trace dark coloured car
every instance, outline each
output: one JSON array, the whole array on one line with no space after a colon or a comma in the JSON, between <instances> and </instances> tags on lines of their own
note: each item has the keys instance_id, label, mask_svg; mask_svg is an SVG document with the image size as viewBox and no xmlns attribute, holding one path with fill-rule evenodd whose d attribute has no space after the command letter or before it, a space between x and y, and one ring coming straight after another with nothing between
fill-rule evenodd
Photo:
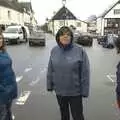
<instances>
[{"instance_id":1,"label":"dark coloured car","mask_svg":"<svg viewBox=\"0 0 120 120\"><path fill-rule=\"evenodd\" d=\"M78 42L77 41L81 35L81 33L77 30L75 31L73 31L74 42Z\"/></svg>"},{"instance_id":2,"label":"dark coloured car","mask_svg":"<svg viewBox=\"0 0 120 120\"><path fill-rule=\"evenodd\" d=\"M33 32L30 37L29 40L29 46L38 45L43 46L47 45L46 44L45 32L41 31L37 32Z\"/></svg>"},{"instance_id":3,"label":"dark coloured car","mask_svg":"<svg viewBox=\"0 0 120 120\"><path fill-rule=\"evenodd\" d=\"M118 36L114 34L109 34L102 36L98 36L97 41L99 42L97 43L101 45L105 48L114 48L114 43L116 40Z\"/></svg>"},{"instance_id":4,"label":"dark coloured car","mask_svg":"<svg viewBox=\"0 0 120 120\"><path fill-rule=\"evenodd\" d=\"M88 33L81 33L81 36L77 39L77 43L84 46L92 46L93 41L93 37Z\"/></svg>"},{"instance_id":5,"label":"dark coloured car","mask_svg":"<svg viewBox=\"0 0 120 120\"><path fill-rule=\"evenodd\" d=\"M101 45L106 42L107 38L108 37L104 35L104 36L99 35L98 37L97 35L97 40L98 44L102 44Z\"/></svg>"}]
</instances>

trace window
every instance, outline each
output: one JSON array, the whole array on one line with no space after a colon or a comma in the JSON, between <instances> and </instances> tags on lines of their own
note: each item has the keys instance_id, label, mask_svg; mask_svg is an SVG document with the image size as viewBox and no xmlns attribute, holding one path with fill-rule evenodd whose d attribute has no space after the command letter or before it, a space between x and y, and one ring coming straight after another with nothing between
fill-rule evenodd
<instances>
[{"instance_id":1,"label":"window","mask_svg":"<svg viewBox=\"0 0 120 120\"><path fill-rule=\"evenodd\" d=\"M12 12L8 11L8 19L11 19L11 13Z\"/></svg>"},{"instance_id":2,"label":"window","mask_svg":"<svg viewBox=\"0 0 120 120\"><path fill-rule=\"evenodd\" d=\"M81 22L77 22L77 27L81 27Z\"/></svg>"},{"instance_id":3,"label":"window","mask_svg":"<svg viewBox=\"0 0 120 120\"><path fill-rule=\"evenodd\" d=\"M117 15L115 14L120 14L120 9L114 9L114 14Z\"/></svg>"},{"instance_id":4,"label":"window","mask_svg":"<svg viewBox=\"0 0 120 120\"><path fill-rule=\"evenodd\" d=\"M59 25L62 26L64 26L64 20L60 20L62 21L59 21Z\"/></svg>"}]
</instances>

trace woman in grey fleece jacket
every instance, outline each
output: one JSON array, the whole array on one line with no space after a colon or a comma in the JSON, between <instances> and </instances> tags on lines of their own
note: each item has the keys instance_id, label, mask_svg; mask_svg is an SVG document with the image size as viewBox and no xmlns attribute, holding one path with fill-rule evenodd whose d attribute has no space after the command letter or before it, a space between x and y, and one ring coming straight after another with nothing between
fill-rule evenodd
<instances>
[{"instance_id":1,"label":"woman in grey fleece jacket","mask_svg":"<svg viewBox=\"0 0 120 120\"><path fill-rule=\"evenodd\" d=\"M70 107L73 119L76 120L84 120L83 112L82 97L88 97L89 93L89 81L90 77L89 62L88 57L85 51L81 46L77 46L76 44L73 44L73 34L71 30L68 27L64 26L58 30L58 31L56 35L56 40L58 45L56 46L52 49L49 61L47 75L47 90L50 91L55 91L58 103L60 108L61 116L61 120L70 120L69 105Z\"/></svg>"}]
</instances>

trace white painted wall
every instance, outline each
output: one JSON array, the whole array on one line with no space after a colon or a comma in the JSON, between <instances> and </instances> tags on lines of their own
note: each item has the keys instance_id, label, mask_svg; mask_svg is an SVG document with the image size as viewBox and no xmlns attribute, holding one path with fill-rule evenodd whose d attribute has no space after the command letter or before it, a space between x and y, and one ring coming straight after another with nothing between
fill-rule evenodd
<instances>
[{"instance_id":1,"label":"white painted wall","mask_svg":"<svg viewBox=\"0 0 120 120\"><path fill-rule=\"evenodd\" d=\"M77 26L77 22L79 22L76 20L65 20L65 25L67 26L71 26L72 25L76 27L78 31L79 30L83 32L87 32L87 24L84 22L83 22L79 21L80 22L81 22L81 26L79 27ZM56 35L57 31L61 28L60 27L64 26L64 20L55 20L54 23L54 29L53 26L53 22L52 21L48 22L48 29L52 31L53 33L53 28Z\"/></svg>"},{"instance_id":2,"label":"white painted wall","mask_svg":"<svg viewBox=\"0 0 120 120\"><path fill-rule=\"evenodd\" d=\"M24 25L24 22L30 23L30 15L29 15L26 13L22 13L12 9L1 6L0 7L0 24L4 24L8 25L12 23ZM10 16L12 17L8 18L8 11L10 11Z\"/></svg>"},{"instance_id":3,"label":"white painted wall","mask_svg":"<svg viewBox=\"0 0 120 120\"><path fill-rule=\"evenodd\" d=\"M23 15L24 19L24 23L30 23L30 15L28 15L28 14L24 12Z\"/></svg>"},{"instance_id":4,"label":"white painted wall","mask_svg":"<svg viewBox=\"0 0 120 120\"><path fill-rule=\"evenodd\" d=\"M81 22L81 32L87 32L87 23Z\"/></svg>"},{"instance_id":5,"label":"white painted wall","mask_svg":"<svg viewBox=\"0 0 120 120\"><path fill-rule=\"evenodd\" d=\"M98 18L97 21L97 33L101 35L102 33L102 18Z\"/></svg>"},{"instance_id":6,"label":"white painted wall","mask_svg":"<svg viewBox=\"0 0 120 120\"><path fill-rule=\"evenodd\" d=\"M23 20L22 19L22 13L19 12L12 9L7 8L2 6L0 6L0 24L12 24L10 23L22 24ZM10 11L10 18L8 18L8 11Z\"/></svg>"}]
</instances>

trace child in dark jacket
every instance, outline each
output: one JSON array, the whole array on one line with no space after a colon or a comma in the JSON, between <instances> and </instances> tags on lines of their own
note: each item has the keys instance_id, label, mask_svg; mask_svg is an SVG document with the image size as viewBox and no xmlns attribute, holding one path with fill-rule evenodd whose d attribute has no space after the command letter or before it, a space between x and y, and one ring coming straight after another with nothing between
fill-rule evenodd
<instances>
[{"instance_id":1,"label":"child in dark jacket","mask_svg":"<svg viewBox=\"0 0 120 120\"><path fill-rule=\"evenodd\" d=\"M11 107L13 99L15 99L17 96L17 86L15 74L12 68L12 61L5 48L5 45L3 36L1 32L0 33L0 120L12 120Z\"/></svg>"},{"instance_id":2,"label":"child in dark jacket","mask_svg":"<svg viewBox=\"0 0 120 120\"><path fill-rule=\"evenodd\" d=\"M117 66L117 67L116 75L117 79L116 83L117 81L116 92L117 105L120 110L120 61ZM115 44L117 51L117 53L120 53L120 37L119 35L116 41L115 40Z\"/></svg>"}]
</instances>

